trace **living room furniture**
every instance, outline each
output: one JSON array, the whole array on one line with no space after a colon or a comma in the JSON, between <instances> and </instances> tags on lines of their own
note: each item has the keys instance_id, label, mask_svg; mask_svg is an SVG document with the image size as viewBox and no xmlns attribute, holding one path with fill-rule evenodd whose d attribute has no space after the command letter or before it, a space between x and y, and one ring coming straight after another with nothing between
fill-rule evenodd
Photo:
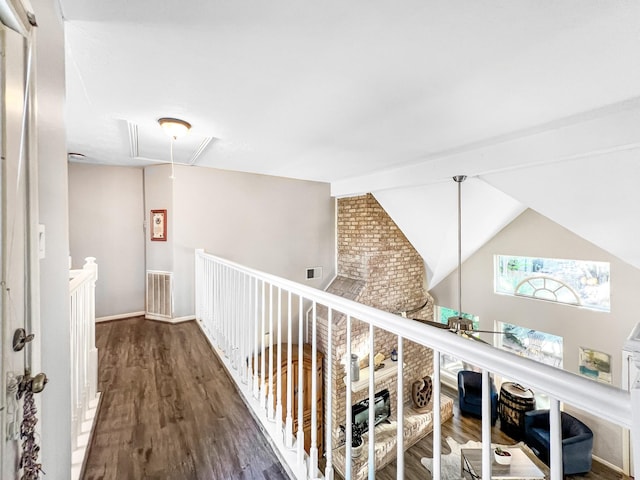
<instances>
[{"instance_id":1,"label":"living room furniture","mask_svg":"<svg viewBox=\"0 0 640 480\"><path fill-rule=\"evenodd\" d=\"M589 427L576 418L565 412L561 412L562 447L563 469L563 475L585 473L590 471L592 463L593 433ZM549 410L533 410L525 413L525 441L545 464L549 465L550 435Z\"/></svg>"},{"instance_id":2,"label":"living room furniture","mask_svg":"<svg viewBox=\"0 0 640 480\"><path fill-rule=\"evenodd\" d=\"M545 475L525 453L520 447L511 447L505 449L511 453L511 463L507 465L498 464L492 457L492 479L518 479L527 480L544 479ZM461 450L461 477L466 478L464 473L468 473L472 478L479 478L482 473L482 449L478 448Z\"/></svg>"},{"instance_id":3,"label":"living room furniture","mask_svg":"<svg viewBox=\"0 0 640 480\"><path fill-rule=\"evenodd\" d=\"M324 453L324 446L325 438L324 434L323 369L323 356L322 352L316 352L316 375L317 389L315 398L312 398L312 346L304 343L303 348L303 425L305 450L309 453L311 444L311 418L312 402L316 401L317 421L317 437L318 457L321 458ZM298 419L297 410L298 406L299 354L299 346L292 343L292 357L291 361L292 373L292 385L293 395L292 402L293 434L296 435L298 430ZM281 399L282 411L282 422L286 421L288 361L287 345L282 343L281 356L282 395ZM273 345L273 370L272 375L267 374L267 383L272 378L273 385L267 385L267 392L277 384L277 347ZM265 368L269 368L270 347L266 347L265 352ZM258 356L258 376L261 363L260 354ZM277 399L274 395L274 409L277 404Z\"/></svg>"},{"instance_id":4,"label":"living room furniture","mask_svg":"<svg viewBox=\"0 0 640 480\"><path fill-rule=\"evenodd\" d=\"M482 417L482 374L474 371L463 370L458 373L458 386L459 408L462 413L469 414L478 417ZM491 424L495 425L497 419L498 395L495 385L492 379L490 380L491 402Z\"/></svg>"},{"instance_id":5,"label":"living room furniture","mask_svg":"<svg viewBox=\"0 0 640 480\"><path fill-rule=\"evenodd\" d=\"M533 391L516 383L510 382L504 382L501 386L498 405L498 413L500 420L500 429L513 439L520 440L524 437L524 413L528 411L535 410L536 401Z\"/></svg>"},{"instance_id":6,"label":"living room furniture","mask_svg":"<svg viewBox=\"0 0 640 480\"><path fill-rule=\"evenodd\" d=\"M416 410L410 401L404 405L404 416L403 445L405 451L431 432L433 428L433 405L430 401L428 411ZM388 423L381 423L375 427L375 470L378 471L397 458L397 417L393 412ZM352 458L352 480L364 480L368 478L368 464L369 434L363 434L364 447L361 455L357 458ZM345 446L340 446L333 451L333 464L336 471L345 479ZM441 422L443 423L453 417L453 399L441 394Z\"/></svg>"}]
</instances>

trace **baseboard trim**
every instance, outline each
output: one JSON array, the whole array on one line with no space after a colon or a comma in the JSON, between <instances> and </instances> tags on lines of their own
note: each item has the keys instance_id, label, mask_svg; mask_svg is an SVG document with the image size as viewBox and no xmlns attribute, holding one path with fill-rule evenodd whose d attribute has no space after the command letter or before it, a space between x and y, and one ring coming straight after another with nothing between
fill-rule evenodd
<instances>
[{"instance_id":1,"label":"baseboard trim","mask_svg":"<svg viewBox=\"0 0 640 480\"><path fill-rule=\"evenodd\" d=\"M611 463L595 455L592 455L592 459L602 464L618 473L623 474L624 474L623 470L622 468Z\"/></svg>"},{"instance_id":2,"label":"baseboard trim","mask_svg":"<svg viewBox=\"0 0 640 480\"><path fill-rule=\"evenodd\" d=\"M139 312L134 312L108 316L100 317L96 318L95 321L96 323L122 319L141 316L145 315L145 311L141 311Z\"/></svg>"},{"instance_id":3,"label":"baseboard trim","mask_svg":"<svg viewBox=\"0 0 640 480\"><path fill-rule=\"evenodd\" d=\"M185 322L195 320L195 315L191 315L180 317L172 318L168 318L154 315L150 314L146 314L145 317L146 319L151 320L172 324L182 323Z\"/></svg>"}]
</instances>

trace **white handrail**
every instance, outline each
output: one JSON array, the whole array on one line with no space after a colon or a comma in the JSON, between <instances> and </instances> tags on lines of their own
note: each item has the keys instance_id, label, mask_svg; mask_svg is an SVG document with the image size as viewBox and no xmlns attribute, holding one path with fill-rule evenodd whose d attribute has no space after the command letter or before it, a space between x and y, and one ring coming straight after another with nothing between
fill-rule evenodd
<instances>
[{"instance_id":1,"label":"white handrail","mask_svg":"<svg viewBox=\"0 0 640 480\"><path fill-rule=\"evenodd\" d=\"M504 377L518 379L535 389L549 395L552 399L566 403L626 428L633 429L631 397L629 393L612 386L595 382L571 373L477 342L473 342L439 329L358 303L347 299L241 265L206 253L202 250L196 250L196 259L220 265L259 281L264 288L264 284L298 296L306 302L328 306L333 312L341 312L347 316L347 329L350 323L349 319L354 318L402 338L431 348L440 353L452 355L474 365L487 372L496 373ZM552 466L552 478L558 478L557 468L557 461ZM350 359L349 341L347 337L347 354ZM202 301L208 292L199 292ZM196 289L202 282L196 278ZM552 453L557 449L558 445L552 445ZM298 327L303 328L302 318ZM351 432L347 431L348 440ZM347 451L346 458L351 457Z\"/></svg>"}]
</instances>

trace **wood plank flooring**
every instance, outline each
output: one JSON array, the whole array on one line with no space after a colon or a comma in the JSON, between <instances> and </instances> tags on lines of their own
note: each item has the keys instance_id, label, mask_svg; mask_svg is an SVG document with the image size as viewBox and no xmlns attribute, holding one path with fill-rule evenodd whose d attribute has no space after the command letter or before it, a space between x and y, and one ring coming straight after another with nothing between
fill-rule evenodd
<instances>
[{"instance_id":1,"label":"wood plank flooring","mask_svg":"<svg viewBox=\"0 0 640 480\"><path fill-rule=\"evenodd\" d=\"M150 321L140 317L98 324L96 328L96 341L99 352L99 389L102 393L102 401L83 477L87 480L136 479L170 480L253 479L278 480L288 478L275 455L195 322L189 322L173 325Z\"/></svg>"},{"instance_id":2,"label":"wood plank flooring","mask_svg":"<svg viewBox=\"0 0 640 480\"><path fill-rule=\"evenodd\" d=\"M288 478L270 447L195 322L172 325L144 320L142 317L98 324L96 328L97 345L99 350L99 389L102 393L102 402L83 478L87 480L135 479L170 480L207 479L254 479L283 480ZM442 450L445 455L450 450L443 438L450 436L460 443L481 439L481 425L478 419L459 415L456 400L453 419L442 425ZM431 476L420 462L421 457L432 457L432 438L428 435L405 453L405 480L430 480ZM594 480L629 479L594 461L592 471L586 475L567 478ZM392 463L375 474L378 480L396 480L396 463ZM495 426L492 431L492 442L508 444L517 443ZM455 398L456 391L444 388L444 392Z\"/></svg>"}]
</instances>

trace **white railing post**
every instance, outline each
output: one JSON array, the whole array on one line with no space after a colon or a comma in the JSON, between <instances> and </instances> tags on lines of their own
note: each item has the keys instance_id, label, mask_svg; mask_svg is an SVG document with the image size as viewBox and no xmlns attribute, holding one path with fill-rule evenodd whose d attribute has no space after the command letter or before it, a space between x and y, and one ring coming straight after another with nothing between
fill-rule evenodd
<instances>
[{"instance_id":1,"label":"white railing post","mask_svg":"<svg viewBox=\"0 0 640 480\"><path fill-rule=\"evenodd\" d=\"M488 370L483 370L482 373L482 443L482 479L491 479L492 452L491 451L491 412L492 408L491 395L491 378Z\"/></svg>"},{"instance_id":2,"label":"white railing post","mask_svg":"<svg viewBox=\"0 0 640 480\"><path fill-rule=\"evenodd\" d=\"M269 299L268 303L269 313L269 330L268 334L269 342L269 353L268 357L269 363L268 372L269 376L268 387L268 395L267 404L268 418L274 421L275 415L275 385L273 379L274 371L274 355L273 348L274 344L273 340L274 336L273 313L273 284L269 283Z\"/></svg>"},{"instance_id":3,"label":"white railing post","mask_svg":"<svg viewBox=\"0 0 640 480\"><path fill-rule=\"evenodd\" d=\"M86 257L85 262L84 269L89 269L92 273L90 283L88 287L89 297L88 301L89 305L87 324L89 328L89 343L90 343L88 355L89 355L89 396L90 400L94 400L97 394L98 370L98 353L95 341L96 337L95 332L95 287L98 277L98 266L95 262L95 257Z\"/></svg>"},{"instance_id":4,"label":"white railing post","mask_svg":"<svg viewBox=\"0 0 640 480\"><path fill-rule=\"evenodd\" d=\"M560 402L555 398L551 397L550 400L549 418L550 426L550 451L549 455L550 475L551 480L563 480L562 438Z\"/></svg>"},{"instance_id":5,"label":"white railing post","mask_svg":"<svg viewBox=\"0 0 640 480\"><path fill-rule=\"evenodd\" d=\"M631 438L632 444L632 449L634 461L634 478L640 479L640 380L637 378L631 390L632 418ZM634 356L634 361L640 370L640 354L636 353Z\"/></svg>"},{"instance_id":6,"label":"white railing post","mask_svg":"<svg viewBox=\"0 0 640 480\"><path fill-rule=\"evenodd\" d=\"M277 386L276 397L275 419L278 426L280 426L282 422L282 408L283 410L282 401L282 358L282 325L281 327L282 312L281 297L282 293L280 288L278 287L276 291L278 296L277 305L277 366L277 371L276 382Z\"/></svg>"},{"instance_id":7,"label":"white railing post","mask_svg":"<svg viewBox=\"0 0 640 480\"><path fill-rule=\"evenodd\" d=\"M298 330L299 337L298 346L298 397L297 414L298 420L297 443L297 460L299 475L306 479L307 471L305 457L305 453L304 414L304 385L303 366L304 362L303 339L303 308L304 298L299 295Z\"/></svg>"},{"instance_id":8,"label":"white railing post","mask_svg":"<svg viewBox=\"0 0 640 480\"><path fill-rule=\"evenodd\" d=\"M261 335L260 339L261 349L260 382L260 403L262 408L266 411L267 405L267 378L265 353L266 333L266 291L265 282L264 279L261 283Z\"/></svg>"},{"instance_id":9,"label":"white railing post","mask_svg":"<svg viewBox=\"0 0 640 480\"><path fill-rule=\"evenodd\" d=\"M441 390L441 383L440 372L441 356L440 351L433 349L433 429L432 438L433 460L433 467L432 476L433 480L441 480Z\"/></svg>"},{"instance_id":10,"label":"white railing post","mask_svg":"<svg viewBox=\"0 0 640 480\"><path fill-rule=\"evenodd\" d=\"M293 398L293 382L292 343L293 340L292 335L292 296L291 292L288 292L287 299L287 381L286 390L287 394L286 417L285 425L284 442L287 448L292 448L294 443L293 428L292 406Z\"/></svg>"},{"instance_id":11,"label":"white railing post","mask_svg":"<svg viewBox=\"0 0 640 480\"><path fill-rule=\"evenodd\" d=\"M260 326L259 303L259 288L258 290L259 280L254 278L254 333L254 338L253 365L252 373L253 377L253 392L254 398L258 399L260 394L260 381L261 375L258 373L264 371L260 369L258 353L260 349L260 345L259 341L261 329Z\"/></svg>"},{"instance_id":12,"label":"white railing post","mask_svg":"<svg viewBox=\"0 0 640 480\"><path fill-rule=\"evenodd\" d=\"M317 306L315 300L312 305L312 353L311 400L311 429L310 450L309 454L310 458L310 466L309 473L315 476L318 470L318 454L317 431L317 387L317 374L318 370L317 361Z\"/></svg>"},{"instance_id":13,"label":"white railing post","mask_svg":"<svg viewBox=\"0 0 640 480\"><path fill-rule=\"evenodd\" d=\"M400 335L397 338L397 359L398 363L397 382L397 430L396 434L397 438L397 451L396 455L397 461L397 471L396 476L397 480L404 480L404 404L403 400L404 396L404 387L403 383L404 369L403 362L404 362L403 339Z\"/></svg>"},{"instance_id":14,"label":"white railing post","mask_svg":"<svg viewBox=\"0 0 640 480\"><path fill-rule=\"evenodd\" d=\"M368 474L369 480L375 480L375 364L374 360L375 352L375 328L372 323L369 326L369 383L368 387L369 399L369 407L368 412L369 416L368 421Z\"/></svg>"},{"instance_id":15,"label":"white railing post","mask_svg":"<svg viewBox=\"0 0 640 480\"><path fill-rule=\"evenodd\" d=\"M329 389L329 393L326 397L327 413L325 420L325 435L326 439L325 446L326 457L325 476L325 480L333 480L334 476L333 461L333 436L332 432L333 404L333 397L330 386L325 385L325 393ZM327 339L328 349L326 358L327 360L327 377L330 385L333 375L333 347L332 334L333 312L332 308L328 307L327 324Z\"/></svg>"},{"instance_id":16,"label":"white railing post","mask_svg":"<svg viewBox=\"0 0 640 480\"><path fill-rule=\"evenodd\" d=\"M640 479L640 324L638 322L625 342L624 347L625 350L632 352L632 360L639 375L629 381L630 399L632 416L630 429L631 433L631 437L633 465L634 472L632 472L635 479Z\"/></svg>"},{"instance_id":17,"label":"white railing post","mask_svg":"<svg viewBox=\"0 0 640 480\"><path fill-rule=\"evenodd\" d=\"M352 319L350 315L347 315L346 324L346 355L345 359L346 381L347 386L346 390L345 409L346 414L345 423L345 463L344 467L345 475L345 480L351 480L352 458L351 446L352 442L352 373L350 368L352 351L351 326Z\"/></svg>"}]
</instances>

